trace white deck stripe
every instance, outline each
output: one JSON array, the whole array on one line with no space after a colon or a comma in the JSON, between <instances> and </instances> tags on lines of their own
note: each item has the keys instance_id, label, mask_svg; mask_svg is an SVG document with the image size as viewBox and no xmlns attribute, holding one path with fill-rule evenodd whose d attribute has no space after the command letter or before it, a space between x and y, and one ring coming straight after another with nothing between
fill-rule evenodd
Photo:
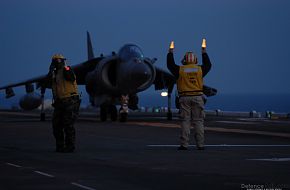
<instances>
[{"instance_id":1,"label":"white deck stripe","mask_svg":"<svg viewBox=\"0 0 290 190\"><path fill-rule=\"evenodd\" d=\"M290 145L260 145L262 144L258 145L249 145L241 144L243 145L231 144L233 145L229 144L221 144L217 145L205 145L205 147L290 147ZM149 147L178 147L181 145L146 145ZM191 147L196 146L194 145L188 145Z\"/></svg>"},{"instance_id":2,"label":"white deck stripe","mask_svg":"<svg viewBox=\"0 0 290 190\"><path fill-rule=\"evenodd\" d=\"M74 182L71 183L71 184L78 187L88 190L96 190L96 189L82 185Z\"/></svg>"},{"instance_id":3,"label":"white deck stripe","mask_svg":"<svg viewBox=\"0 0 290 190\"><path fill-rule=\"evenodd\" d=\"M290 158L266 158L262 159L248 159L246 160L257 161L268 161L277 162L290 161Z\"/></svg>"},{"instance_id":4,"label":"white deck stripe","mask_svg":"<svg viewBox=\"0 0 290 190\"><path fill-rule=\"evenodd\" d=\"M251 125L257 124L257 122L253 122L249 121L251 122L237 121L216 121L214 122L219 123L234 124L241 124L246 125L253 124Z\"/></svg>"},{"instance_id":5,"label":"white deck stripe","mask_svg":"<svg viewBox=\"0 0 290 190\"><path fill-rule=\"evenodd\" d=\"M5 163L8 165L19 168L22 167L22 166L10 163Z\"/></svg>"},{"instance_id":6,"label":"white deck stripe","mask_svg":"<svg viewBox=\"0 0 290 190\"><path fill-rule=\"evenodd\" d=\"M10 166L13 166L17 168L20 168L23 167L15 164L12 164L8 162L6 164Z\"/></svg>"},{"instance_id":7,"label":"white deck stripe","mask_svg":"<svg viewBox=\"0 0 290 190\"><path fill-rule=\"evenodd\" d=\"M39 171L34 171L34 172L44 176L53 178L54 176L47 173L46 173Z\"/></svg>"},{"instance_id":8,"label":"white deck stripe","mask_svg":"<svg viewBox=\"0 0 290 190\"><path fill-rule=\"evenodd\" d=\"M270 136L281 137L290 138L290 134L286 133L276 132L260 131L252 130L248 130L237 128L229 128L211 127L205 127L205 130L208 131L220 132L229 133L233 133L248 134L261 135ZM180 128L180 125L178 124L170 124L154 122L128 122L128 124L132 124L136 125L145 126L161 127L170 128Z\"/></svg>"}]
</instances>

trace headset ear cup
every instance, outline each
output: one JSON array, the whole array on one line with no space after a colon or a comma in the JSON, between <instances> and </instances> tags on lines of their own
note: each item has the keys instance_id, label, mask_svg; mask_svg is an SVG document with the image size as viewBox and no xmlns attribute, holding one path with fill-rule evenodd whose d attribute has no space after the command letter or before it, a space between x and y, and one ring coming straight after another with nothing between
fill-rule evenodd
<instances>
[{"instance_id":1,"label":"headset ear cup","mask_svg":"<svg viewBox=\"0 0 290 190\"><path fill-rule=\"evenodd\" d=\"M183 66L184 65L186 65L186 60L184 58L182 61Z\"/></svg>"}]
</instances>

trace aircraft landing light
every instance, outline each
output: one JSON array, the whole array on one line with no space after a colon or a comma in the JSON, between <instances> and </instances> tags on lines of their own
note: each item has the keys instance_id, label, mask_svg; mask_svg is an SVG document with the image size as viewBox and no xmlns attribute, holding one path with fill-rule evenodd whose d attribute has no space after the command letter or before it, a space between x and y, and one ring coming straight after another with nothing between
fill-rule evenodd
<instances>
[{"instance_id":1,"label":"aircraft landing light","mask_svg":"<svg viewBox=\"0 0 290 190\"><path fill-rule=\"evenodd\" d=\"M164 97L168 96L168 92L161 92L161 96Z\"/></svg>"}]
</instances>

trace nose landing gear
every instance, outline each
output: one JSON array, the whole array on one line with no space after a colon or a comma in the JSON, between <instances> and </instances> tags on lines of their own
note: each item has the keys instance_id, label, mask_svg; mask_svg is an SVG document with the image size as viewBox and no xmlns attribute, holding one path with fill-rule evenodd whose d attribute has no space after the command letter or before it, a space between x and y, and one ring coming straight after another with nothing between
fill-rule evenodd
<instances>
[{"instance_id":1,"label":"nose landing gear","mask_svg":"<svg viewBox=\"0 0 290 190\"><path fill-rule=\"evenodd\" d=\"M121 103L121 107L119 111L119 121L122 122L126 122L127 120L129 110L128 105L129 99L129 95L122 95L120 101Z\"/></svg>"},{"instance_id":2,"label":"nose landing gear","mask_svg":"<svg viewBox=\"0 0 290 190\"><path fill-rule=\"evenodd\" d=\"M107 115L110 114L111 120L112 121L116 121L118 117L117 109L115 105L102 104L100 107L100 118L102 122L107 121ZM126 122L128 117L129 107L128 109L129 96L127 95L122 95L120 100L121 106L119 110L119 121L122 122Z\"/></svg>"},{"instance_id":3,"label":"nose landing gear","mask_svg":"<svg viewBox=\"0 0 290 190\"><path fill-rule=\"evenodd\" d=\"M110 117L111 121L117 121L118 114L117 113L117 109L115 105L101 105L100 110L100 118L102 122L107 121L107 114L110 114Z\"/></svg>"}]
</instances>

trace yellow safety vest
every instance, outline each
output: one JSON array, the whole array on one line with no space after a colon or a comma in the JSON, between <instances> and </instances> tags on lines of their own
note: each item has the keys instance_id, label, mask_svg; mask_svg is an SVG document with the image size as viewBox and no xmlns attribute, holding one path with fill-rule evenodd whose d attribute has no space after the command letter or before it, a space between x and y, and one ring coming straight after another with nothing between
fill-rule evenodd
<instances>
[{"instance_id":1,"label":"yellow safety vest","mask_svg":"<svg viewBox=\"0 0 290 190\"><path fill-rule=\"evenodd\" d=\"M179 73L179 77L177 81L177 86L178 92L180 96L191 96L202 95L203 93L203 84L202 71L201 67L195 64L190 64L186 65L180 66Z\"/></svg>"},{"instance_id":2,"label":"yellow safety vest","mask_svg":"<svg viewBox=\"0 0 290 190\"><path fill-rule=\"evenodd\" d=\"M53 73L52 88L53 95L54 99L61 99L69 97L76 95L78 95L78 92L76 80L72 81L69 81L64 78L63 69L60 69L55 75L55 72Z\"/></svg>"}]
</instances>

